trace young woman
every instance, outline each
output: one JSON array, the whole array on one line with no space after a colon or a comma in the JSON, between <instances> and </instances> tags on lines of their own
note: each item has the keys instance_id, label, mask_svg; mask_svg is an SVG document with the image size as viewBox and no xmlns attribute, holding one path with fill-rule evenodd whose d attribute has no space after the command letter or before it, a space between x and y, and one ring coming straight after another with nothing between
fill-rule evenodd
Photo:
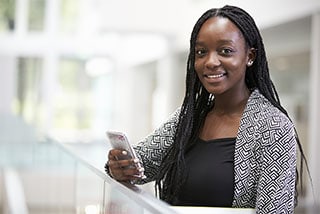
<instances>
[{"instance_id":1,"label":"young woman","mask_svg":"<svg viewBox=\"0 0 320 214\"><path fill-rule=\"evenodd\" d=\"M221 8L208 10L200 17L193 29L190 42L190 51L187 65L186 92L183 104L164 124L135 146L135 150L140 160L127 160L117 161L116 157L122 155L123 151L114 149L110 150L105 170L115 179L121 181L136 181L140 183L156 181L156 189L161 199L173 205L207 206L220 207L256 208L257 213L293 213L296 200L296 146L301 147L295 128L286 111L280 103L278 95L269 75L269 71L264 47L260 33L252 17L242 9L232 6L225 6ZM138 161L142 162L143 168L123 168L129 165L133 165ZM147 178L139 180L139 172L144 171ZM300 149L303 158L303 153Z\"/></svg>"}]
</instances>

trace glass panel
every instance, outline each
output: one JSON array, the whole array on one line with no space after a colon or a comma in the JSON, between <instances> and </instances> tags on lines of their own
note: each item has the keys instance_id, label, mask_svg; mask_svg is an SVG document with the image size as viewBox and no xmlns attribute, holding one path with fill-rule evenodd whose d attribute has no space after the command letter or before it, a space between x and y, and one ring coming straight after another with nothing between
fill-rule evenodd
<instances>
[{"instance_id":1,"label":"glass panel","mask_svg":"<svg viewBox=\"0 0 320 214\"><path fill-rule=\"evenodd\" d=\"M6 158L0 157L0 167L2 172L6 174L9 172L15 172L17 181L14 185L21 184L22 190L20 195L16 192L18 188L14 188L15 199L14 200L23 198L21 201L25 203L29 213L53 213L57 214L62 213L75 213L74 203L75 185L75 173L76 159L66 153L54 144L50 142L16 143L6 143L0 142L1 150L7 153L11 151ZM9 189L8 183L2 182L1 187L4 191L0 192L4 199L1 202L2 206L5 206L6 198L6 193L8 193ZM18 209L22 204L17 202L15 205ZM1 180L5 176L0 174Z\"/></svg>"},{"instance_id":2,"label":"glass panel","mask_svg":"<svg viewBox=\"0 0 320 214\"><path fill-rule=\"evenodd\" d=\"M103 205L104 185L104 178L100 177L86 166L79 164L77 168L76 175L76 188L75 195L76 193L75 199L76 201L75 206L78 213L102 213L103 208L104 204Z\"/></svg>"},{"instance_id":3,"label":"glass panel","mask_svg":"<svg viewBox=\"0 0 320 214\"><path fill-rule=\"evenodd\" d=\"M137 202L133 200L127 195L115 188L112 188L110 184L106 184L105 203L105 213L131 213L142 214L144 213L144 209Z\"/></svg>"},{"instance_id":4,"label":"glass panel","mask_svg":"<svg viewBox=\"0 0 320 214\"><path fill-rule=\"evenodd\" d=\"M15 5L16 1L14 0L0 0L0 32L3 31L13 31L15 27Z\"/></svg>"},{"instance_id":5,"label":"glass panel","mask_svg":"<svg viewBox=\"0 0 320 214\"><path fill-rule=\"evenodd\" d=\"M31 31L43 31L44 29L45 12L45 8L46 0L29 0L29 9L28 26L28 30Z\"/></svg>"},{"instance_id":6,"label":"glass panel","mask_svg":"<svg viewBox=\"0 0 320 214\"><path fill-rule=\"evenodd\" d=\"M60 148L57 145L53 144L49 141L35 144L34 152L33 156L34 160L34 164L29 168L20 172L22 179L24 182L24 188L28 206L30 213L75 213L74 204L75 180L75 172L76 160L66 153Z\"/></svg>"},{"instance_id":7,"label":"glass panel","mask_svg":"<svg viewBox=\"0 0 320 214\"><path fill-rule=\"evenodd\" d=\"M36 137L34 129L29 129L27 125L16 121L12 118L8 120L1 117L0 124L0 191L1 195L0 200L0 208L7 207L9 198L7 193L10 187L14 187L11 191L14 195L13 201L11 200L16 208L26 207L29 213L53 213L57 214L74 213L151 213L172 213L172 210L165 204L153 197L150 197L142 191L138 187L134 188L135 192L129 189L108 177L100 168L96 168L84 159L80 159L76 154L76 150L83 149L78 143L72 149L56 142L45 137L40 139ZM8 179L6 179L8 172L14 172L15 178L14 184L8 185ZM90 147L85 147L87 158L92 160L96 160L96 155L87 155L92 153ZM8 125L17 127L15 135L10 134L5 128ZM18 185L20 190L17 192ZM21 139L19 135L23 135Z\"/></svg>"},{"instance_id":8,"label":"glass panel","mask_svg":"<svg viewBox=\"0 0 320 214\"><path fill-rule=\"evenodd\" d=\"M140 188L140 186L132 185L128 183L123 183L121 184L112 180L108 180L111 178L106 178L105 189L104 203L105 205L104 209L104 213L111 213L109 214L118 213L135 213L140 214L159 213L165 213L169 214L172 213L176 213L168 204L160 200L159 200L149 193Z\"/></svg>"}]
</instances>

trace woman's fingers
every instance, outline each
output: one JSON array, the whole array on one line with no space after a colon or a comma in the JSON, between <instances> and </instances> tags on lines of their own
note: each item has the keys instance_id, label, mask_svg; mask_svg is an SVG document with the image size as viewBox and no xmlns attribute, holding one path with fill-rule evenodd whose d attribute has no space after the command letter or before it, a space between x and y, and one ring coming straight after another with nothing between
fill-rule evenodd
<instances>
[{"instance_id":1,"label":"woman's fingers","mask_svg":"<svg viewBox=\"0 0 320 214\"><path fill-rule=\"evenodd\" d=\"M141 171L134 166L130 165L129 168L126 164L125 166L127 167L122 167L121 164L119 164L115 163L116 162L123 162L121 161L115 161L111 164L115 164L115 166L110 166L111 163L109 163L109 170L112 177L117 180L122 181L126 181L135 179L139 178L139 173Z\"/></svg>"},{"instance_id":2,"label":"woman's fingers","mask_svg":"<svg viewBox=\"0 0 320 214\"><path fill-rule=\"evenodd\" d=\"M128 153L126 152L128 151L116 149L113 149L109 151L108 158L110 160L126 159L127 159L131 158L127 156Z\"/></svg>"},{"instance_id":3,"label":"woman's fingers","mask_svg":"<svg viewBox=\"0 0 320 214\"><path fill-rule=\"evenodd\" d=\"M140 178L141 172L145 171L144 170L143 168L137 168L137 163L140 161L137 159L131 159L131 157L128 157L126 151L115 149L113 149L109 151L108 157L108 161L106 164L109 169L110 175L115 179L119 181L126 181L135 180L138 178Z\"/></svg>"},{"instance_id":4,"label":"woman's fingers","mask_svg":"<svg viewBox=\"0 0 320 214\"><path fill-rule=\"evenodd\" d=\"M123 169L135 167L133 159L125 160L115 160L109 159L108 164L109 168L116 169Z\"/></svg>"}]
</instances>

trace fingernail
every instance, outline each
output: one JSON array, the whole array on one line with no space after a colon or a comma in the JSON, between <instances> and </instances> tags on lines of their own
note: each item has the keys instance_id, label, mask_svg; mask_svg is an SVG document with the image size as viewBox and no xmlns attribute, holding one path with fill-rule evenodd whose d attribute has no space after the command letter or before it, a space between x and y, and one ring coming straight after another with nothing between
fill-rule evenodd
<instances>
[{"instance_id":1,"label":"fingernail","mask_svg":"<svg viewBox=\"0 0 320 214\"><path fill-rule=\"evenodd\" d=\"M135 163L138 163L139 161L139 159L133 159L134 164Z\"/></svg>"},{"instance_id":2,"label":"fingernail","mask_svg":"<svg viewBox=\"0 0 320 214\"><path fill-rule=\"evenodd\" d=\"M125 151L122 151L123 156L124 155L127 155L127 151L123 150Z\"/></svg>"}]
</instances>

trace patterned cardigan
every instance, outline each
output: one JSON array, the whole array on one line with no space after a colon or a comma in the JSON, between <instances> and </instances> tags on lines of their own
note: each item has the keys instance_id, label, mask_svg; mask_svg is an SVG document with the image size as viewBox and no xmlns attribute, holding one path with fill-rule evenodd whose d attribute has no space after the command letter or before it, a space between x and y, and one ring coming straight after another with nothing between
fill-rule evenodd
<instances>
[{"instance_id":1,"label":"patterned cardigan","mask_svg":"<svg viewBox=\"0 0 320 214\"><path fill-rule=\"evenodd\" d=\"M294 126L287 116L286 116L269 102L258 90L254 90L250 96L240 122L240 125L236 139L234 163L234 177L235 184L233 204L232 206L238 208L255 208L257 213L294 213L295 195L296 161L296 142ZM162 126L158 128L150 135L133 147L143 164L147 178L141 182L145 183L155 180L161 163L166 153L173 142L173 137L175 133L180 111L178 109L174 113Z\"/></svg>"}]
</instances>

